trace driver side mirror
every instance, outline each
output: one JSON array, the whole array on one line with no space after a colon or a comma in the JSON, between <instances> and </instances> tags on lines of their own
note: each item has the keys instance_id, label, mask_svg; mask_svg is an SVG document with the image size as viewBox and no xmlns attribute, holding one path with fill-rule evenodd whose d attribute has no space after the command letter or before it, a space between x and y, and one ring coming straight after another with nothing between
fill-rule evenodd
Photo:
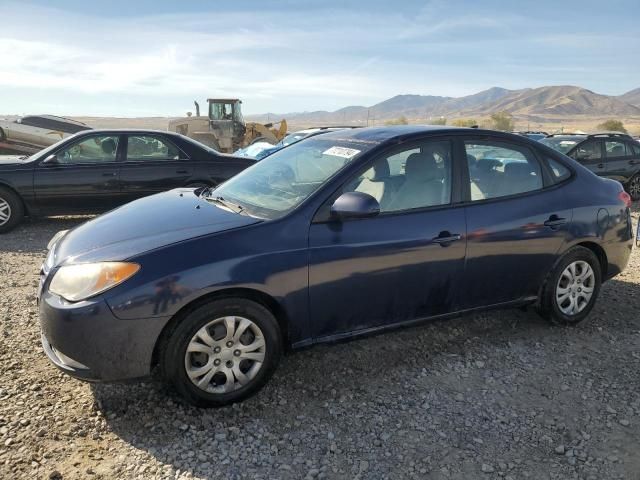
<instances>
[{"instance_id":1,"label":"driver side mirror","mask_svg":"<svg viewBox=\"0 0 640 480\"><path fill-rule=\"evenodd\" d=\"M366 218L373 217L380 213L380 206L378 201L372 196L366 193L360 192L346 192L339 196L332 205L330 211L332 219Z\"/></svg>"}]
</instances>

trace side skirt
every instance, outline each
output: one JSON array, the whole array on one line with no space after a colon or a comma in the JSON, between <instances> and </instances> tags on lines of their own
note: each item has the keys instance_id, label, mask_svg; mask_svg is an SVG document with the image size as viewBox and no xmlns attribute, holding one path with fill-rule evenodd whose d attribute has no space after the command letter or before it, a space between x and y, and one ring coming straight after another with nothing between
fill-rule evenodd
<instances>
[{"instance_id":1,"label":"side skirt","mask_svg":"<svg viewBox=\"0 0 640 480\"><path fill-rule=\"evenodd\" d=\"M379 334L394 330L413 327L434 321L460 317L468 314L491 310L515 308L534 304L537 300L537 296L529 296L517 300L457 311L456 312L427 317L422 317L389 325L384 325L362 329L350 332L346 332L320 337L302 340L291 345L291 349L295 350L307 348L317 344L330 343L335 343L352 340Z\"/></svg>"}]
</instances>

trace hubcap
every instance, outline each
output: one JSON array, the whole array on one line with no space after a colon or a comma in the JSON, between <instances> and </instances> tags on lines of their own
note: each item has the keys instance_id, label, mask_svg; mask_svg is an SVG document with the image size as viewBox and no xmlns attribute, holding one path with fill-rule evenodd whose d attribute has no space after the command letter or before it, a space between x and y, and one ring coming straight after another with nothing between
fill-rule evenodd
<instances>
[{"instance_id":1,"label":"hubcap","mask_svg":"<svg viewBox=\"0 0 640 480\"><path fill-rule=\"evenodd\" d=\"M185 355L185 368L188 376L194 385L209 393L228 393L247 385L258 373L265 359L266 346L263 334L259 327L252 321L242 317L228 316L213 320L197 331L188 344Z\"/></svg>"},{"instance_id":2,"label":"hubcap","mask_svg":"<svg viewBox=\"0 0 640 480\"><path fill-rule=\"evenodd\" d=\"M575 315L583 311L589 303L593 294L595 283L595 276L592 268L586 261L575 261L568 265L562 273L558 282L556 290L556 301L559 309L566 315Z\"/></svg>"},{"instance_id":3,"label":"hubcap","mask_svg":"<svg viewBox=\"0 0 640 480\"><path fill-rule=\"evenodd\" d=\"M0 199L0 226L6 224L9 220L11 216L11 209L9 204L5 199L1 198Z\"/></svg>"}]
</instances>

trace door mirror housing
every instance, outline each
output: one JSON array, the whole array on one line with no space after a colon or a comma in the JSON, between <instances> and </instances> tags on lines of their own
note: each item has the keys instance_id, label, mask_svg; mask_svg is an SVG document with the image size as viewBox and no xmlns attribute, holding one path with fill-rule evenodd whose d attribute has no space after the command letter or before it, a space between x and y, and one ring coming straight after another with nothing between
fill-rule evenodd
<instances>
[{"instance_id":1,"label":"door mirror housing","mask_svg":"<svg viewBox=\"0 0 640 480\"><path fill-rule=\"evenodd\" d=\"M374 197L366 193L360 192L346 192L339 196L332 205L330 210L332 218L337 219L362 218L374 217L380 213L380 204Z\"/></svg>"}]
</instances>

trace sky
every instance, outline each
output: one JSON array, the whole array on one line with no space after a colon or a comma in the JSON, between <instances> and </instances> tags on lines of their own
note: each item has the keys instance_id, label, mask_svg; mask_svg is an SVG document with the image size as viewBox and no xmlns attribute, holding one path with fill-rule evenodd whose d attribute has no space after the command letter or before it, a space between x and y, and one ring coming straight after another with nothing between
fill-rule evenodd
<instances>
[{"instance_id":1,"label":"sky","mask_svg":"<svg viewBox=\"0 0 640 480\"><path fill-rule=\"evenodd\" d=\"M547 85L578 85L603 94L618 95L640 86L640 11L636 0L604 2L543 0L532 2L488 0L368 1L253 1L75 0L0 0L0 114L39 114L114 116L175 116L193 110L193 99L205 103L208 97L241 97L245 114L333 110L349 105L371 105L398 94L464 96L495 86L514 89Z\"/></svg>"}]
</instances>

